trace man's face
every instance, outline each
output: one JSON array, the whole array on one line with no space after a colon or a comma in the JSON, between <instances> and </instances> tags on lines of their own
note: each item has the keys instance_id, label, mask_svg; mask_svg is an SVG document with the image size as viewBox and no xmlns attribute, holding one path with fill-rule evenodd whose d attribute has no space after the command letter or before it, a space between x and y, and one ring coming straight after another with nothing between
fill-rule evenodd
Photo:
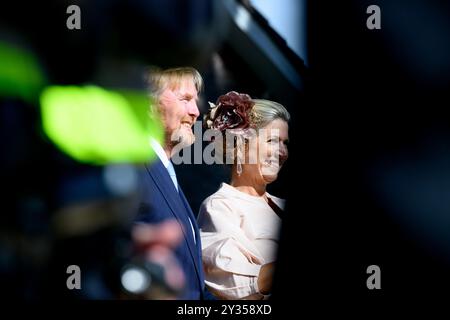
<instances>
[{"instance_id":1,"label":"man's face","mask_svg":"<svg viewBox=\"0 0 450 320\"><path fill-rule=\"evenodd\" d=\"M166 138L166 143L176 145L180 142L183 147L191 145L196 140L192 130L192 127L199 115L199 111L197 104L198 94L195 85L191 79L185 79L177 88L171 89L170 86L163 91L159 99L159 106L161 116L165 130Z\"/></svg>"}]
</instances>

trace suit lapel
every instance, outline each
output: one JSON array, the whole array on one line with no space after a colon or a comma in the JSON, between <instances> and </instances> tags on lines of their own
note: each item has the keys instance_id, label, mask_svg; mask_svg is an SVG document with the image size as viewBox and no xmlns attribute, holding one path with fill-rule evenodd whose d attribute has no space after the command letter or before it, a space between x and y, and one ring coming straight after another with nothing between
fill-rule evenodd
<instances>
[{"instance_id":1,"label":"suit lapel","mask_svg":"<svg viewBox=\"0 0 450 320\"><path fill-rule=\"evenodd\" d=\"M188 211L189 216L192 221L196 221L196 217L195 217L189 204L181 188L179 189L180 196L183 203L186 208L187 213ZM198 227L196 223L193 223L193 227L195 232L195 237L197 246L197 250L199 248L201 249L199 234L200 234L199 231Z\"/></svg>"},{"instance_id":2,"label":"suit lapel","mask_svg":"<svg viewBox=\"0 0 450 320\"><path fill-rule=\"evenodd\" d=\"M167 171L167 170L158 158L152 165L152 171L147 166L147 170L150 176L154 181L164 198L173 215L181 225L188 248L195 265L199 281L202 281L198 270L200 270L197 257L198 257L198 249L194 242L193 238L189 231L190 229L190 225L188 217L192 219L192 213L190 207L186 208L186 205L178 193ZM198 239L197 237L198 233L196 225L195 220L191 223L196 231L195 237L198 244ZM188 214L186 216L182 215L184 211ZM181 192L180 185L179 187Z\"/></svg>"}]
</instances>

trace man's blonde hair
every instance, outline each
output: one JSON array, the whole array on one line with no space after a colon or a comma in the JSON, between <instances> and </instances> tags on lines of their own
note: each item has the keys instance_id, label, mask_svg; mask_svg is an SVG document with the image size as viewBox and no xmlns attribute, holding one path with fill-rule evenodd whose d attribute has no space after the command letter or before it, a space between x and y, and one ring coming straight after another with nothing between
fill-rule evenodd
<instances>
[{"instance_id":1,"label":"man's blonde hair","mask_svg":"<svg viewBox=\"0 0 450 320\"><path fill-rule=\"evenodd\" d=\"M200 92L203 86L203 80L199 72L195 68L189 67L179 67L162 70L158 68L152 68L148 71L147 78L149 93L151 99L155 102L157 102L161 93L168 88L173 90L178 88L184 81L188 80L192 80L196 88L197 92Z\"/></svg>"}]
</instances>

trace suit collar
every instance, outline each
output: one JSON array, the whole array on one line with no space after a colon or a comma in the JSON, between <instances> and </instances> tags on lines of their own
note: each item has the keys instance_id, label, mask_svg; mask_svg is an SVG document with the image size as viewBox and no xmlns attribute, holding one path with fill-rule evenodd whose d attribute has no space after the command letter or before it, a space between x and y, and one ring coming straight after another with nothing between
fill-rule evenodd
<instances>
[{"instance_id":1,"label":"suit collar","mask_svg":"<svg viewBox=\"0 0 450 320\"><path fill-rule=\"evenodd\" d=\"M156 154L166 169L168 168L170 159L168 158L166 153L161 145L156 139L152 138L150 138L150 144Z\"/></svg>"},{"instance_id":2,"label":"suit collar","mask_svg":"<svg viewBox=\"0 0 450 320\"><path fill-rule=\"evenodd\" d=\"M200 244L200 236L199 238L200 232L198 228L197 223L193 223L196 221L196 217L195 217L187 200L181 188L180 187L179 192L180 196L183 203L186 208L186 210L188 213L190 218L193 222L192 224L195 231L195 235L194 235L196 240L196 244ZM201 247L200 245L197 247Z\"/></svg>"},{"instance_id":3,"label":"suit collar","mask_svg":"<svg viewBox=\"0 0 450 320\"><path fill-rule=\"evenodd\" d=\"M174 185L166 169L160 159L158 159L151 164L153 170L146 169L153 180L154 180L155 184L160 191L164 198L173 215L179 223L183 226L182 230L190 253L196 267L198 279L202 281L200 276L201 268L199 265L199 248L200 244L198 236L199 233L191 210L187 201L184 204L185 199L184 195L179 194ZM192 236L189 231L191 228L188 218L194 219L192 222L195 230L195 234L197 245L195 244ZM187 215L182 215L184 211ZM182 194L181 187L180 189L179 189Z\"/></svg>"}]
</instances>

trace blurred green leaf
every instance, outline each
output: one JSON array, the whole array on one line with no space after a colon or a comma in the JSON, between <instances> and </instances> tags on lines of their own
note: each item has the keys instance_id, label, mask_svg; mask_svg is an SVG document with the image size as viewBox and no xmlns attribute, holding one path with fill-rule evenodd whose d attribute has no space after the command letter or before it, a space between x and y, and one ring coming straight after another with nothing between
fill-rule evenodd
<instances>
[{"instance_id":1,"label":"blurred green leaf","mask_svg":"<svg viewBox=\"0 0 450 320\"><path fill-rule=\"evenodd\" d=\"M47 82L46 78L37 60L32 53L8 43L0 42L0 96L13 97L18 97L30 103L37 101L40 92Z\"/></svg>"},{"instance_id":2,"label":"blurred green leaf","mask_svg":"<svg viewBox=\"0 0 450 320\"><path fill-rule=\"evenodd\" d=\"M97 86L50 86L43 90L40 98L43 129L47 136L64 152L80 162L101 165L109 163L129 162L136 163L148 162L154 159L155 155L149 144L150 136L161 142L163 139L163 129L160 121L149 117L149 100L145 93L130 91L113 91L104 89Z\"/></svg>"}]
</instances>

